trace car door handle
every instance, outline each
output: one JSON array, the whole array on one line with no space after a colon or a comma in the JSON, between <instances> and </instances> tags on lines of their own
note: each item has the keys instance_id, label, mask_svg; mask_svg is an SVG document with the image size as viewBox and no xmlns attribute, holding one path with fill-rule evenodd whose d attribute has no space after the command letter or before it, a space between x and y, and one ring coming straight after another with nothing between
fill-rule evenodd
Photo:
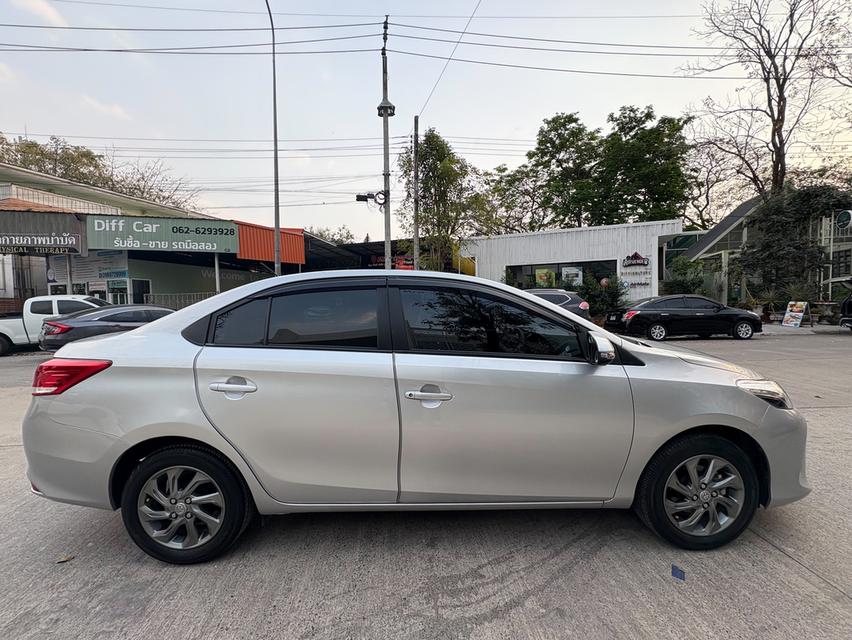
<instances>
[{"instance_id":1,"label":"car door handle","mask_svg":"<svg viewBox=\"0 0 852 640\"><path fill-rule=\"evenodd\" d=\"M671 314L668 313L660 313L661 316L667 316Z\"/></svg>"},{"instance_id":2,"label":"car door handle","mask_svg":"<svg viewBox=\"0 0 852 640\"><path fill-rule=\"evenodd\" d=\"M706 315L702 312L696 312L695 316L701 316Z\"/></svg>"},{"instance_id":3,"label":"car door handle","mask_svg":"<svg viewBox=\"0 0 852 640\"><path fill-rule=\"evenodd\" d=\"M252 393L257 391L257 387L254 383L247 381L244 383L240 383L218 382L210 383L209 387L210 391L228 393Z\"/></svg>"},{"instance_id":4,"label":"car door handle","mask_svg":"<svg viewBox=\"0 0 852 640\"><path fill-rule=\"evenodd\" d=\"M427 392L415 390L405 391L405 397L408 399L424 401L449 401L453 399L453 394L446 392Z\"/></svg>"}]
</instances>

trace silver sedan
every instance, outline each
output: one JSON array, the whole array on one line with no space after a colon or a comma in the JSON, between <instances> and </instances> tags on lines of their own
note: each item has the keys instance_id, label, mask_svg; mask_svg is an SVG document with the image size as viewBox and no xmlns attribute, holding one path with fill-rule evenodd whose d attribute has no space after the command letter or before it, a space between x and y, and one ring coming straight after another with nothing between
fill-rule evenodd
<instances>
[{"instance_id":1,"label":"silver sedan","mask_svg":"<svg viewBox=\"0 0 852 640\"><path fill-rule=\"evenodd\" d=\"M712 549L735 539L748 525L756 509L793 502L810 492L805 473L806 423L779 386L753 372L713 358L618 337L545 300L495 282L449 274L374 270L312 273L268 279L228 291L125 334L72 343L38 367L23 433L31 490L52 500L105 509L119 509L130 536L148 554L165 562L190 563L212 559L232 546L256 515L315 511L546 508L630 508L666 541L688 549Z\"/></svg>"}]
</instances>

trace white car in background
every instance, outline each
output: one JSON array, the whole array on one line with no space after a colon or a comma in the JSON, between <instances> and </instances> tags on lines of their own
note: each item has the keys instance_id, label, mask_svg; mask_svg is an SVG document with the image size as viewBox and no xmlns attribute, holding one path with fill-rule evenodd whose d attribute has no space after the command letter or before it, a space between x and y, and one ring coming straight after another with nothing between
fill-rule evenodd
<instances>
[{"instance_id":1,"label":"white car in background","mask_svg":"<svg viewBox=\"0 0 852 640\"><path fill-rule=\"evenodd\" d=\"M108 303L96 297L83 295L69 295L34 296L24 302L23 313L0 314L0 356L4 355L10 351L13 346L24 346L38 343L43 321L56 316L108 305Z\"/></svg>"},{"instance_id":2,"label":"white car in background","mask_svg":"<svg viewBox=\"0 0 852 640\"><path fill-rule=\"evenodd\" d=\"M53 500L106 509L120 509L129 535L146 553L166 562L189 563L212 559L232 546L255 515L313 511L542 508L631 508L655 533L686 549L711 549L732 541L747 527L758 506L783 505L809 493L805 470L806 423L779 385L726 361L619 338L552 303L499 283L449 274L371 270L309 273L263 280L217 295L126 334L71 343L36 369L32 401L22 427L31 490Z\"/></svg>"}]
</instances>

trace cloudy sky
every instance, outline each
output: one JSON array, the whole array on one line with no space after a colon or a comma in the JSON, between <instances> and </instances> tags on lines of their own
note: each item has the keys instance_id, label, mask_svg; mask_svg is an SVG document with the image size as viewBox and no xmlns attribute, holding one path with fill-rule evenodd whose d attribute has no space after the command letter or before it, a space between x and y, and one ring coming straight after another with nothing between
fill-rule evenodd
<instances>
[{"instance_id":1,"label":"cloudy sky","mask_svg":"<svg viewBox=\"0 0 852 640\"><path fill-rule=\"evenodd\" d=\"M701 25L697 0L591 1L526 0L271 0L280 41L341 39L283 44L279 50L302 53L279 56L279 136L281 144L282 225L287 226L350 226L358 239L383 237L380 211L354 202L355 192L381 189L381 123L375 108L381 98L380 19L390 13L390 99L398 108L391 122L392 150L398 150L412 130L413 115L421 111L421 129L434 126L472 162L482 168L519 163L543 119L559 111L577 111L591 126L604 126L607 114L626 104L653 105L658 113L675 115L707 95L725 95L739 83L729 80L636 77L527 69L476 64L464 60L614 74L676 75L698 49L658 48L703 46L692 30ZM175 172L203 190L200 205L214 215L272 224L271 72L269 55L204 55L33 50L32 46L114 49L192 47L269 43L264 0L0 0L0 20L3 24L110 28L98 31L0 26L0 62L0 131L41 140L50 133L99 150L111 146L119 159L162 157ZM475 8L465 41L516 46L569 49L573 52L517 49L455 44ZM118 29L260 29L256 31L122 31ZM204 51L255 53L269 50L258 46ZM438 82L446 57L455 56ZM544 39L518 40L494 35ZM303 53L332 50L347 53Z\"/></svg>"}]
</instances>

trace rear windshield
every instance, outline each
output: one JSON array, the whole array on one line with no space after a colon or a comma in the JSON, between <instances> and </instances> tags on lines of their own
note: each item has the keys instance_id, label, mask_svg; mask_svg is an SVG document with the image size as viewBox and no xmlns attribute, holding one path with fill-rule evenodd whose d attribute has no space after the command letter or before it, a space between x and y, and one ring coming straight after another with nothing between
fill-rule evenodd
<instances>
[{"instance_id":1,"label":"rear windshield","mask_svg":"<svg viewBox=\"0 0 852 640\"><path fill-rule=\"evenodd\" d=\"M109 306L109 303L101 299L96 297L91 296L84 299L84 300L97 306Z\"/></svg>"}]
</instances>

